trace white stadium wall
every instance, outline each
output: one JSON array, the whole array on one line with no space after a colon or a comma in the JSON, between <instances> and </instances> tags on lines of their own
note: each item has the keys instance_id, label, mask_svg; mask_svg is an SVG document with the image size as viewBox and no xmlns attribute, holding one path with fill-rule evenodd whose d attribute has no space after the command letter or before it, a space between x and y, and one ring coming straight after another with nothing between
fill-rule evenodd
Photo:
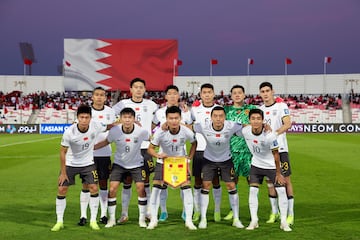
<instances>
[{"instance_id":1,"label":"white stadium wall","mask_svg":"<svg viewBox=\"0 0 360 240\"><path fill-rule=\"evenodd\" d=\"M349 93L352 87L355 93L360 93L360 74L330 74L326 75L290 75L244 76L180 76L174 77L174 84L178 86L181 92L198 93L200 86L204 83L213 83L217 95L221 90L228 94L232 86L236 84L243 85L247 94L258 94L258 88L260 83L264 81L268 81L272 83L276 94L319 94L330 93L328 94ZM47 91L48 93L64 91L64 80L63 76L0 76L0 90L4 93L8 93L15 90L21 91L25 94L33 93L41 91ZM78 89L79 92L84 89Z\"/></svg>"},{"instance_id":2,"label":"white stadium wall","mask_svg":"<svg viewBox=\"0 0 360 240\"><path fill-rule=\"evenodd\" d=\"M272 83L276 94L339 94L350 93L351 88L353 88L355 93L360 93L360 74L330 74L326 75L287 75L247 76L180 76L174 77L174 84L179 87L180 92L181 91L198 94L200 87L203 83L212 83L215 89L215 93L218 94L222 91L227 95L230 91L231 87L236 84L242 85L245 88L246 94L258 94L259 90L258 88L261 82L267 81Z\"/></svg>"},{"instance_id":3,"label":"white stadium wall","mask_svg":"<svg viewBox=\"0 0 360 240\"><path fill-rule=\"evenodd\" d=\"M64 92L64 80L63 76L27 76L10 75L8 76L0 76L0 91L6 94L16 90L25 93L23 94L37 93L43 91L47 91L48 93L59 92Z\"/></svg>"}]
</instances>

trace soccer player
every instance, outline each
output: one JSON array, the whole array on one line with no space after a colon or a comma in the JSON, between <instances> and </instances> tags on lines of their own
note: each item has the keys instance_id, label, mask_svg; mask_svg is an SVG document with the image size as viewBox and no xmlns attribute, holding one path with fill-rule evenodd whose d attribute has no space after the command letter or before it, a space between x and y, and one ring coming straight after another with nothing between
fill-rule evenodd
<instances>
[{"instance_id":1,"label":"soccer player","mask_svg":"<svg viewBox=\"0 0 360 240\"><path fill-rule=\"evenodd\" d=\"M274 96L274 91L271 83L267 82L262 82L259 87L261 97L264 103L260 108L264 113L264 119L267 124L276 132L279 145L279 151L282 174L285 178L286 184L285 183L288 200L288 213L287 221L290 226L294 223L294 198L293 189L290 177L291 173L290 159L288 153L288 147L286 135L286 131L291 128L291 119L289 110L287 105L283 102L276 102ZM273 223L277 220L278 216L277 197L271 182L268 185L271 208L272 209L268 223Z\"/></svg>"},{"instance_id":2,"label":"soccer player","mask_svg":"<svg viewBox=\"0 0 360 240\"><path fill-rule=\"evenodd\" d=\"M145 99L143 97L146 90L146 81L140 78L135 78L130 82L130 86L131 98L127 99L123 99L113 106L116 116L120 113L123 108L128 107L132 108L135 112L135 121L141 124L142 127L146 129L151 136L151 132L155 125L152 122L155 113L158 108L157 104L151 100ZM154 164L151 156L147 153L147 149L149 145L149 140L142 142L141 151L144 158L144 168L146 172L145 187L147 202L149 202L151 193L150 187L149 180L150 173L154 171ZM131 177L127 177L124 182L122 193L122 213L120 219L118 219L118 223L124 223L128 221L128 207L130 202L131 196L131 185L132 181Z\"/></svg>"},{"instance_id":3,"label":"soccer player","mask_svg":"<svg viewBox=\"0 0 360 240\"><path fill-rule=\"evenodd\" d=\"M276 134L270 131L264 131L263 123L264 117L262 110L258 109L251 109L249 115L250 123L251 124L243 128L242 132L248 146L253 155L251 164L250 175L249 206L250 210L251 220L249 226L245 229L249 230L253 230L259 226L257 213L258 209L258 198L259 186L266 176L275 185L275 189L279 197L279 203L281 218L281 223L280 228L286 231L292 231L286 221L287 211L287 205L288 205L285 187L284 188L285 180L281 173L278 148L279 148L276 138Z\"/></svg>"},{"instance_id":4,"label":"soccer player","mask_svg":"<svg viewBox=\"0 0 360 240\"><path fill-rule=\"evenodd\" d=\"M228 191L230 204L233 211L233 221L232 226L238 228L242 228L244 227L239 219L239 200L235 182L234 166L231 159L230 144L230 137L235 134L241 136L242 125L234 122L225 120L225 111L223 107L219 106L215 106L211 112L211 121L204 125L200 123L195 123L193 126L194 131L203 135L206 141L206 147L204 153L204 161L202 169L203 180L201 194L201 218L198 227L202 229L207 229L207 216L206 216L209 200L209 192L213 178L218 175L218 171L220 171L222 180L226 183L226 187Z\"/></svg>"},{"instance_id":5,"label":"soccer player","mask_svg":"<svg viewBox=\"0 0 360 240\"><path fill-rule=\"evenodd\" d=\"M60 174L58 180L58 189L56 201L56 208L57 222L50 231L59 231L64 227L63 222L63 218L66 206L66 196L69 186L75 184L75 176L79 174L82 182L88 185L90 193L90 199L89 203L90 207L90 227L94 230L98 230L100 229L96 221L99 203L98 184L98 176L95 164L94 163L93 149L98 135L103 132L109 129L113 126L112 124L105 126L105 125L91 120L92 112L90 107L86 105L80 105L77 110L77 123L70 126L64 133L61 140L60 157Z\"/></svg>"},{"instance_id":6,"label":"soccer player","mask_svg":"<svg viewBox=\"0 0 360 240\"><path fill-rule=\"evenodd\" d=\"M168 107L175 106L179 106L179 98L180 100L179 90L177 86L173 85L168 85L165 91L166 106L159 109L155 112L155 117L154 115L153 123L160 126L166 122L166 111ZM160 205L161 213L159 219L159 221L165 221L168 217L167 209L166 206L166 202L168 195L167 185L163 183L163 189L161 190L160 197ZM187 106L182 106L180 107L181 111L181 123L186 124L190 124L192 123L191 114L189 110L188 112ZM185 149L186 151L186 146Z\"/></svg>"},{"instance_id":7,"label":"soccer player","mask_svg":"<svg viewBox=\"0 0 360 240\"><path fill-rule=\"evenodd\" d=\"M100 149L94 150L94 160L97 170L99 181L99 186L100 190L99 193L101 214L100 215L100 223L106 224L108 219L107 218L108 190L108 181L111 168L111 160L112 150L110 144ZM115 120L115 114L112 108L105 105L106 99L106 91L101 87L96 87L92 93L92 119L97 122L105 124L112 124ZM87 184L83 184L83 187L80 193L80 203L81 215L79 223L80 227L85 225L87 220L87 208L89 203L90 197L90 193ZM99 142L107 138L107 132L99 134L99 135L96 141Z\"/></svg>"},{"instance_id":8,"label":"soccer player","mask_svg":"<svg viewBox=\"0 0 360 240\"><path fill-rule=\"evenodd\" d=\"M203 181L202 179L201 172L204 161L204 151L206 146L206 142L204 138L201 134L197 133L196 136L198 144L197 148L192 165L193 176L195 177L194 190L194 212L193 221L199 221L200 215L201 190ZM204 83L200 88L200 93L201 103L197 106L193 106L191 109L191 113L194 123L200 123L203 125L207 125L210 121L210 113L215 106L219 106L214 103L214 98L215 94L213 85L208 83ZM215 204L214 211L214 221L217 222L221 221L221 217L220 208L221 203L222 191L218 175L215 175L212 181L213 187L213 196Z\"/></svg>"},{"instance_id":9,"label":"soccer player","mask_svg":"<svg viewBox=\"0 0 360 240\"><path fill-rule=\"evenodd\" d=\"M141 154L141 147L142 141L150 139L148 131L135 124L135 111L131 108L124 108L120 114L120 118L121 124L110 129L109 133L106 139L95 145L95 149L109 145L109 143L115 142L116 146L116 150L110 178L109 205L108 209L109 211L109 221L105 226L107 229L116 225L115 212L116 214L116 197L117 191L124 174L130 175L135 182L138 195L139 221L139 227L147 227L145 220L147 201L144 187L145 173L143 168L144 166L144 160Z\"/></svg>"},{"instance_id":10,"label":"soccer player","mask_svg":"<svg viewBox=\"0 0 360 240\"><path fill-rule=\"evenodd\" d=\"M157 129L149 146L148 151L149 154L157 159L153 181L153 187L150 201L151 215L151 220L147 228L148 229L154 229L158 224L158 211L160 194L163 183L163 158L169 157L186 156L185 147L186 141L190 141L191 145L190 151L188 157L189 161L192 159L195 153L197 143L196 141L195 134L189 129L186 126L180 125L181 121L181 110L176 106L167 107L166 114L166 123L168 127L168 131L161 128ZM185 225L189 230L197 230L196 226L192 223L193 203L193 199L190 181L190 174L188 174L188 178L186 182L181 185L181 190L183 193L183 205L185 209L186 216ZM157 147L161 147L157 153L156 149Z\"/></svg>"},{"instance_id":11,"label":"soccer player","mask_svg":"<svg viewBox=\"0 0 360 240\"><path fill-rule=\"evenodd\" d=\"M245 103L245 90L243 86L239 85L234 85L231 89L231 98L234 104L230 106L224 106L226 114L226 119L242 124L249 124L249 111L257 107L253 105L249 105ZM239 176L243 176L248 180L251 163L251 159L252 155L247 146L244 138L235 135L231 137L230 143L230 147L235 173L237 177L236 179L237 181ZM226 220L231 220L233 216L233 212L231 211L223 218Z\"/></svg>"}]
</instances>

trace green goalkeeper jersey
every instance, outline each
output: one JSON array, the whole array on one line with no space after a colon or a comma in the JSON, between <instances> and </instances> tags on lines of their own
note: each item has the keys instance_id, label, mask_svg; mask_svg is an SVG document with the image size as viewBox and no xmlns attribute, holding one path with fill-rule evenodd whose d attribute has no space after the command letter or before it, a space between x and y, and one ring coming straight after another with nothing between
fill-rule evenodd
<instances>
[{"instance_id":1,"label":"green goalkeeper jersey","mask_svg":"<svg viewBox=\"0 0 360 240\"><path fill-rule=\"evenodd\" d=\"M251 163L251 158L252 156L249 150L243 137L233 136L230 142L230 147L232 155L232 159L234 164L234 168L237 176L241 176L248 177ZM237 122L243 124L249 124L249 111L257 106L244 104L242 107L226 106L224 107L226 114L226 119Z\"/></svg>"}]
</instances>

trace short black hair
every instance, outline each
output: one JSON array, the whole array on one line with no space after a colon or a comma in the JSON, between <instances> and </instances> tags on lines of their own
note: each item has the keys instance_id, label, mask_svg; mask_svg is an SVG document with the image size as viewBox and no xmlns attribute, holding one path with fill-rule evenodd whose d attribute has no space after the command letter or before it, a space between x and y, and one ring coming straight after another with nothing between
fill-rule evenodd
<instances>
[{"instance_id":1,"label":"short black hair","mask_svg":"<svg viewBox=\"0 0 360 240\"><path fill-rule=\"evenodd\" d=\"M91 107L85 104L83 104L79 106L77 110L77 116L79 116L79 114L84 114L82 113L89 114L90 116L92 115L92 111Z\"/></svg>"},{"instance_id":2,"label":"short black hair","mask_svg":"<svg viewBox=\"0 0 360 240\"><path fill-rule=\"evenodd\" d=\"M179 90L177 86L173 85L168 85L166 88L165 93L166 93L170 90L172 89L177 91L178 93L179 91Z\"/></svg>"},{"instance_id":3,"label":"short black hair","mask_svg":"<svg viewBox=\"0 0 360 240\"><path fill-rule=\"evenodd\" d=\"M140 78L133 78L135 79L131 80L130 85L130 87L132 87L134 83L139 82L143 83L145 87L146 85L145 80L144 80Z\"/></svg>"},{"instance_id":4,"label":"short black hair","mask_svg":"<svg viewBox=\"0 0 360 240\"><path fill-rule=\"evenodd\" d=\"M270 87L271 91L273 88L273 87L271 83L269 82L262 82L259 87L259 89L263 88L264 87Z\"/></svg>"},{"instance_id":5,"label":"short black hair","mask_svg":"<svg viewBox=\"0 0 360 240\"><path fill-rule=\"evenodd\" d=\"M241 88L244 93L245 93L245 90L243 86L241 85L236 85L232 86L232 87L230 91L230 92L234 91L232 90L236 88Z\"/></svg>"},{"instance_id":6,"label":"short black hair","mask_svg":"<svg viewBox=\"0 0 360 240\"><path fill-rule=\"evenodd\" d=\"M179 113L180 117L181 115L181 111L179 107L177 106L170 106L172 107L168 107L166 110L166 116L168 116L168 114L173 113Z\"/></svg>"},{"instance_id":7,"label":"short black hair","mask_svg":"<svg viewBox=\"0 0 360 240\"><path fill-rule=\"evenodd\" d=\"M120 116L122 116L126 114L131 114L134 118L135 116L135 112L132 108L126 107L122 109L120 113Z\"/></svg>"},{"instance_id":8,"label":"short black hair","mask_svg":"<svg viewBox=\"0 0 360 240\"><path fill-rule=\"evenodd\" d=\"M95 94L93 93L97 90L101 90L106 92L106 91L103 87L99 86L95 88L94 89L92 93Z\"/></svg>"},{"instance_id":9,"label":"short black hair","mask_svg":"<svg viewBox=\"0 0 360 240\"><path fill-rule=\"evenodd\" d=\"M219 106L215 106L212 110L211 112L211 116L212 116L214 111L216 111L220 110L224 112L224 114L226 114L225 109L223 107Z\"/></svg>"},{"instance_id":10,"label":"short black hair","mask_svg":"<svg viewBox=\"0 0 360 240\"><path fill-rule=\"evenodd\" d=\"M260 114L263 120L264 118L264 114L262 110L257 108L253 109L252 108L249 112L249 118L250 120L251 115L256 114Z\"/></svg>"},{"instance_id":11,"label":"short black hair","mask_svg":"<svg viewBox=\"0 0 360 240\"><path fill-rule=\"evenodd\" d=\"M214 90L214 86L212 84L208 83L205 83L201 85L200 90L201 92L203 89L204 88L209 88L213 90Z\"/></svg>"}]
</instances>

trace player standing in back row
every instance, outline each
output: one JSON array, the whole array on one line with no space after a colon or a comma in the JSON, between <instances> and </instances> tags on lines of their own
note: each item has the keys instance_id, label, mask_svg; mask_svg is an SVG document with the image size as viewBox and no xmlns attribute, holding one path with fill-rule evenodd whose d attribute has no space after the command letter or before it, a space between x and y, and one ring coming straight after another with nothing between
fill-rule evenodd
<instances>
[{"instance_id":1,"label":"player standing in back row","mask_svg":"<svg viewBox=\"0 0 360 240\"><path fill-rule=\"evenodd\" d=\"M100 189L99 194L100 200L100 208L101 212L100 217L100 223L107 224L108 189L108 182L109 176L111 169L111 160L112 150L110 144L104 147L94 151L94 161L96 166L99 179L99 185ZM112 124L115 120L115 114L112 108L105 105L106 99L106 91L102 87L98 87L93 90L92 95L92 119L97 122L104 124ZM85 225L87 220L87 208L89 204L90 197L90 193L87 184L83 184L82 190L80 194L80 203L81 215L79 223L80 227ZM108 133L109 132L105 132L100 134L96 140L97 143L105 139Z\"/></svg>"},{"instance_id":2,"label":"player standing in back row","mask_svg":"<svg viewBox=\"0 0 360 240\"><path fill-rule=\"evenodd\" d=\"M206 147L206 141L201 134L197 133L196 138L198 143L196 152L194 157L192 169L195 178L194 191L194 213L193 220L194 222L199 220L200 216L201 190L203 181L201 173L204 162L204 151ZM217 106L214 102L214 98L215 94L213 85L208 83L204 83L200 88L200 94L201 102L199 106L192 106L191 112L194 123L199 123L204 126L211 122L211 112L214 107ZM217 222L221 221L220 205L221 205L222 192L219 177L217 174L212 181L213 189L213 196L215 204L214 211L214 221Z\"/></svg>"},{"instance_id":3,"label":"player standing in back row","mask_svg":"<svg viewBox=\"0 0 360 240\"><path fill-rule=\"evenodd\" d=\"M272 84L268 82L262 82L259 87L261 97L264 103L260 108L264 113L264 121L271 126L271 129L276 132L279 145L280 162L281 164L282 174L285 178L286 182L286 189L288 200L288 213L287 221L290 226L294 223L294 204L293 189L292 184L290 179L291 171L290 161L288 151L288 147L286 135L286 131L291 128L291 121L290 112L287 105L283 102L276 102L274 96L274 92ZM272 184L269 182L269 195L272 211L269 218L268 223L272 223L276 221L279 215L278 210L276 193Z\"/></svg>"},{"instance_id":4,"label":"player standing in back row","mask_svg":"<svg viewBox=\"0 0 360 240\"><path fill-rule=\"evenodd\" d=\"M127 99L123 99L113 106L116 115L119 115L122 109L126 107L132 108L135 112L135 121L141 124L142 127L148 131L150 135L155 125L152 122L155 113L158 108L156 103L148 99L143 99L146 89L146 85L145 80L139 78L135 78L130 82L130 86L131 98ZM147 201L148 203L150 200L151 192L150 188L149 179L150 173L154 171L154 164L151 156L147 153L147 149L149 145L149 141L143 141L141 147L141 151L144 158L144 168L146 172L145 189ZM132 180L129 176L124 182L124 186L122 192L122 212L121 217L118 221L118 223L124 223L128 221L128 209L131 197L131 186ZM148 215L150 214L148 211Z\"/></svg>"},{"instance_id":5,"label":"player standing in back row","mask_svg":"<svg viewBox=\"0 0 360 240\"><path fill-rule=\"evenodd\" d=\"M161 108L156 111L155 116L153 120L153 123L160 126L166 122L166 111L169 107L174 106L178 106L181 110L181 123L184 124L190 124L192 123L191 114L189 110L188 112L187 106L179 106L179 98L180 100L179 90L177 86L173 85L168 85L165 91L166 106L165 106ZM166 207L166 203L168 195L168 192L167 185L163 183L162 188L160 195L160 203L161 213L159 219L160 222L166 221L168 217L167 209ZM183 218L185 218L185 214L183 210L183 215L182 213ZM185 149L186 151L186 146Z\"/></svg>"}]
</instances>

